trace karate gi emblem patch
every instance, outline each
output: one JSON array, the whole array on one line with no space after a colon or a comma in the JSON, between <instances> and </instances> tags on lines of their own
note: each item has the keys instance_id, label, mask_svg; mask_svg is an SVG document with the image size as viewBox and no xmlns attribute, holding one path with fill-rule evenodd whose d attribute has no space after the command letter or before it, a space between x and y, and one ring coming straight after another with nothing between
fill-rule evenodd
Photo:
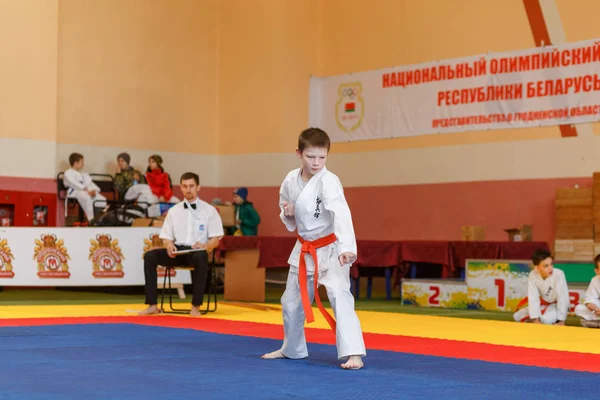
<instances>
[{"instance_id":1,"label":"karate gi emblem patch","mask_svg":"<svg viewBox=\"0 0 600 400\"><path fill-rule=\"evenodd\" d=\"M319 196L318 198L317 196L316 201L316 206L314 216L314 218L319 218L321 212L320 207L320 203L321 205L322 201Z\"/></svg>"}]
</instances>

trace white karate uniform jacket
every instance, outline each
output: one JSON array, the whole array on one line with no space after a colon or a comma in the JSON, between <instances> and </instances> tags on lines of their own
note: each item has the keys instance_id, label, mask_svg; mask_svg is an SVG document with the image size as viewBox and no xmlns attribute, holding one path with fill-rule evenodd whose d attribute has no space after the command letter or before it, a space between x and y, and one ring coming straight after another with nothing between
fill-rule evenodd
<instances>
[{"instance_id":1,"label":"white karate uniform jacket","mask_svg":"<svg viewBox=\"0 0 600 400\"><path fill-rule=\"evenodd\" d=\"M100 188L95 184L89 174L70 168L64 172L64 176L63 181L66 187L69 188L68 195L71 195L76 190L81 190L86 191L92 189L100 193Z\"/></svg>"},{"instance_id":2,"label":"white karate uniform jacket","mask_svg":"<svg viewBox=\"0 0 600 400\"><path fill-rule=\"evenodd\" d=\"M281 211L280 216L287 229L292 232L297 229L299 236L308 241L314 241L335 232L337 243L317 249L317 254L319 262L319 271L324 271L333 265L339 266L338 255L348 251L356 256L357 248L351 214L343 193L343 188L338 177L324 168L308 181L303 190L300 180L301 169L295 169L288 174L281 185L279 203ZM288 260L292 270L297 271L302 244L298 240ZM289 218L284 215L284 202L294 206L295 218ZM314 273L314 263L311 256L305 255L308 274Z\"/></svg>"},{"instance_id":3,"label":"white karate uniform jacket","mask_svg":"<svg viewBox=\"0 0 600 400\"><path fill-rule=\"evenodd\" d=\"M531 271L528 278L528 306L518 311L514 314L514 320L519 321L526 319L539 319L542 324L553 324L558 321L566 321L570 303L568 288L564 272L560 269L554 268L552 274L544 280L536 270ZM547 306L542 306L540 298L551 304ZM542 314L543 309L547 310Z\"/></svg>"},{"instance_id":4,"label":"white karate uniform jacket","mask_svg":"<svg viewBox=\"0 0 600 400\"><path fill-rule=\"evenodd\" d=\"M100 194L100 189L93 181L89 174L70 168L64 172L63 184L68 188L67 194L67 198L73 198L77 199L85 214L88 220L92 220L94 217L94 206L101 208L106 206L105 197ZM98 193L92 198L87 191L89 190L94 190Z\"/></svg>"},{"instance_id":5,"label":"white karate uniform jacket","mask_svg":"<svg viewBox=\"0 0 600 400\"><path fill-rule=\"evenodd\" d=\"M600 320L600 316L596 314L592 311L587 308L586 304L593 304L600 308L600 276L594 276L591 280L587 290L586 289L584 300L584 304L580 304L576 306L575 310L575 314L587 320Z\"/></svg>"}]
</instances>

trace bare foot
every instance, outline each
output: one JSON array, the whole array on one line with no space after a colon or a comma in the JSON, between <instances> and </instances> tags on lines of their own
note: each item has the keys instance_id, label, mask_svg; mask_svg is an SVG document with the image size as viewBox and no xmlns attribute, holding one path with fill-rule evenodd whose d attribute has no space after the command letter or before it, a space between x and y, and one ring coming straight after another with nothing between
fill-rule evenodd
<instances>
[{"instance_id":1,"label":"bare foot","mask_svg":"<svg viewBox=\"0 0 600 400\"><path fill-rule=\"evenodd\" d=\"M345 363L341 364L341 368L346 369L350 369L357 370L363 368L364 364L362 360L362 357L357 355L351 355Z\"/></svg>"},{"instance_id":2,"label":"bare foot","mask_svg":"<svg viewBox=\"0 0 600 400\"><path fill-rule=\"evenodd\" d=\"M270 353L265 354L260 357L263 359L275 359L288 358L280 351L282 350L278 350Z\"/></svg>"},{"instance_id":3,"label":"bare foot","mask_svg":"<svg viewBox=\"0 0 600 400\"><path fill-rule=\"evenodd\" d=\"M190 316L196 317L200 317L202 315L198 307L194 306L193 305L190 311Z\"/></svg>"},{"instance_id":4,"label":"bare foot","mask_svg":"<svg viewBox=\"0 0 600 400\"><path fill-rule=\"evenodd\" d=\"M160 309L158 309L157 305L149 305L147 308L137 314L140 315L152 315L159 314L161 313Z\"/></svg>"}]
</instances>

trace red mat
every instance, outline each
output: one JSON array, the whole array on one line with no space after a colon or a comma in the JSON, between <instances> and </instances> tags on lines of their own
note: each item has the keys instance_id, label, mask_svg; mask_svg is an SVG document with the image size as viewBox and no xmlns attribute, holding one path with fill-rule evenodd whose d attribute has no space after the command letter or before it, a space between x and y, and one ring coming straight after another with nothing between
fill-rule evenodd
<instances>
[{"instance_id":1,"label":"red mat","mask_svg":"<svg viewBox=\"0 0 600 400\"><path fill-rule=\"evenodd\" d=\"M574 352L548 350L450 340L368 333L364 333L365 343L368 349L476 360L541 367L590 372L600 372L600 355ZM73 324L101 324L126 323L186 329L192 329L215 333L275 339L283 339L283 329L281 325L213 319L205 317L199 318L185 318L174 316L126 316L122 317L79 317L55 318L0 319L0 327L17 326L31 326ZM307 342L334 345L335 341L334 335L327 329L306 328Z\"/></svg>"}]
</instances>

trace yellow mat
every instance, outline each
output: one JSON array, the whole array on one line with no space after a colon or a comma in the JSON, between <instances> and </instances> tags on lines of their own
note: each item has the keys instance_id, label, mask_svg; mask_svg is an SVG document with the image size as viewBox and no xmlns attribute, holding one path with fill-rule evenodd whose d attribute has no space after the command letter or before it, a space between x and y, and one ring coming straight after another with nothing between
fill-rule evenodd
<instances>
[{"instance_id":1,"label":"yellow mat","mask_svg":"<svg viewBox=\"0 0 600 400\"><path fill-rule=\"evenodd\" d=\"M575 327L548 326L498 321L454 318L365 311L357 311L364 332L438 339L445 339L553 350L559 350L595 354L600 354L598 343L600 330ZM0 306L0 318L37 318L70 317L128 316L135 316L135 312L143 309L145 305L135 304L103 305ZM280 307L271 305L252 305L219 303L217 312L200 318L210 318L282 325ZM312 328L328 329L328 324L315 308L315 322L306 326ZM182 318L191 318L183 314Z\"/></svg>"}]
</instances>

